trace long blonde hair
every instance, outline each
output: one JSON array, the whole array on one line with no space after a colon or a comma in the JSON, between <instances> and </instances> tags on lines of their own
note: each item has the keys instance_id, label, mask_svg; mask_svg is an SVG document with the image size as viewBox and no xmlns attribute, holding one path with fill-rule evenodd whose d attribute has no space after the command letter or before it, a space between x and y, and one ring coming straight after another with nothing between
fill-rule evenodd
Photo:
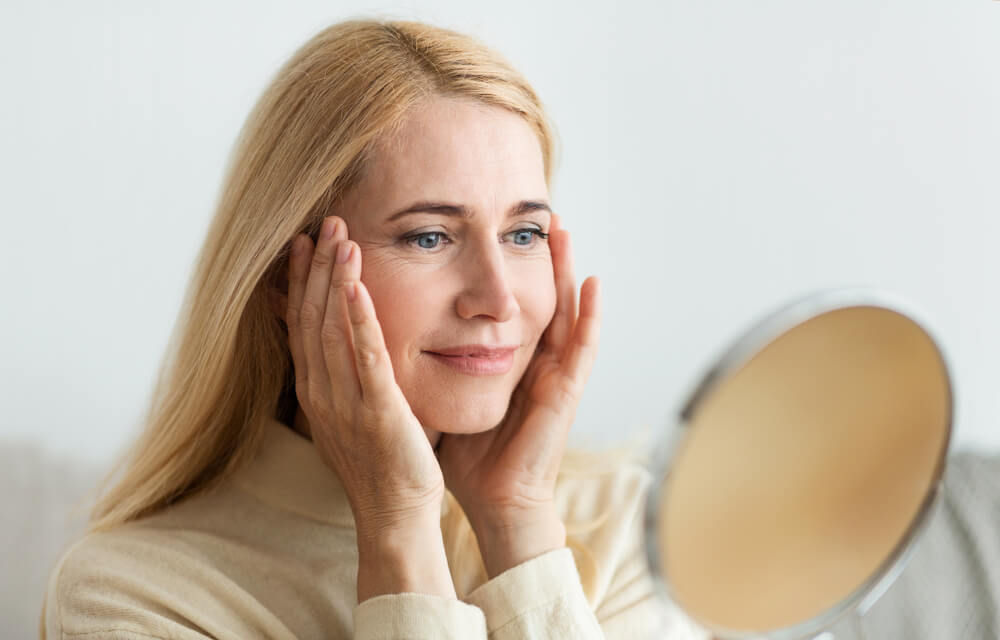
<instances>
[{"instance_id":1,"label":"long blonde hair","mask_svg":"<svg viewBox=\"0 0 1000 640\"><path fill-rule=\"evenodd\" d=\"M296 409L294 374L285 325L269 304L269 294L286 270L291 238L303 231L316 238L324 216L361 178L378 142L398 130L412 107L432 96L462 97L510 110L524 118L539 138L546 180L551 187L557 141L539 98L524 78L502 57L468 35L417 22L356 19L333 24L310 39L282 66L251 112L235 143L210 229L199 254L143 420L144 430L98 485L87 533L108 530L210 489L254 456L262 440L263 417L275 416L290 424ZM452 572L470 574L470 562L483 570L470 525L449 491L449 508L444 527ZM607 472L612 456L566 451L562 471ZM578 568L587 593L595 569L587 551L571 537L599 524L595 521L575 530L567 524L568 544L578 552ZM45 637L44 605L39 632Z\"/></svg>"},{"instance_id":2,"label":"long blonde hair","mask_svg":"<svg viewBox=\"0 0 1000 640\"><path fill-rule=\"evenodd\" d=\"M104 479L101 491L121 472L121 478L102 494L91 512L89 531L102 531L139 518L215 485L254 455L261 439L261 417L294 415L294 374L284 325L268 304L268 293L287 266L290 241L300 231L316 236L324 215L362 176L374 145L401 125L411 107L430 96L461 96L516 112L532 127L540 142L547 182L551 183L555 138L539 98L524 78L497 54L470 36L417 22L356 19L332 25L311 38L280 69L248 117L232 153L217 208L201 251L153 392L141 435Z\"/></svg>"}]
</instances>

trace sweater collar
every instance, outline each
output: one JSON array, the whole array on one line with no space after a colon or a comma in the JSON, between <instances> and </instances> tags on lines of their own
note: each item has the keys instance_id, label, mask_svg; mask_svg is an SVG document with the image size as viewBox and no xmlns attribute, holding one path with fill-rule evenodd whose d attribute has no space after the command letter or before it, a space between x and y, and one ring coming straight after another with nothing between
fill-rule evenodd
<instances>
[{"instance_id":1,"label":"sweater collar","mask_svg":"<svg viewBox=\"0 0 1000 640\"><path fill-rule=\"evenodd\" d=\"M256 456L234 474L233 480L235 484L274 508L337 526L354 527L354 519L345 491L335 472L322 461L316 448L311 441L275 418L267 417L262 426L262 441ZM442 503L442 517L447 513L447 499Z\"/></svg>"}]
</instances>

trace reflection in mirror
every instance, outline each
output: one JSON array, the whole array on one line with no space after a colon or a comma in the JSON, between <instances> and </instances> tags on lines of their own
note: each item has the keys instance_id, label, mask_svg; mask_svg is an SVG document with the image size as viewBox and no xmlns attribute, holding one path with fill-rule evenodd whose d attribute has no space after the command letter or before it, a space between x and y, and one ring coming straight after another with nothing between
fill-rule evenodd
<instances>
[{"instance_id":1,"label":"reflection in mirror","mask_svg":"<svg viewBox=\"0 0 1000 640\"><path fill-rule=\"evenodd\" d=\"M741 341L710 374L684 412L684 431L661 475L663 483L656 495L655 570L663 580L672 599L691 616L723 638L752 632L784 637L812 637L828 621L852 607L894 567L929 509L939 482L950 437L952 402L948 369L934 340L906 314L871 304L827 309L800 322L776 316Z\"/></svg>"}]
</instances>

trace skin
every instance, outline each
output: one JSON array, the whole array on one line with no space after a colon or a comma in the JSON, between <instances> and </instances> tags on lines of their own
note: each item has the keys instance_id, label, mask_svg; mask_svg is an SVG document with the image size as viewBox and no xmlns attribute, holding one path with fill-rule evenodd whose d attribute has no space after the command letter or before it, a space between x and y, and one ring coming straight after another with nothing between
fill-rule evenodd
<instances>
[{"instance_id":1,"label":"skin","mask_svg":"<svg viewBox=\"0 0 1000 640\"><path fill-rule=\"evenodd\" d=\"M325 463L339 476L354 512L359 544L358 601L384 593L411 591L455 597L442 546L439 518L445 485L455 495L473 526L490 577L542 553L565 545L565 530L554 507L555 478L580 397L596 356L599 330L599 286L595 277L582 283L578 313L569 236L549 209L541 150L536 135L518 114L472 101L438 97L415 110L394 138L382 141L364 178L336 207L317 243L302 234L294 240L286 294L274 297L275 310L287 320L299 405L293 428L312 440ZM501 375L471 376L444 365L429 352L467 343L516 345L511 370ZM461 206L469 211L467 218L424 211L389 221L393 214L421 200ZM524 200L542 204L520 215L510 214Z\"/></svg>"}]
</instances>

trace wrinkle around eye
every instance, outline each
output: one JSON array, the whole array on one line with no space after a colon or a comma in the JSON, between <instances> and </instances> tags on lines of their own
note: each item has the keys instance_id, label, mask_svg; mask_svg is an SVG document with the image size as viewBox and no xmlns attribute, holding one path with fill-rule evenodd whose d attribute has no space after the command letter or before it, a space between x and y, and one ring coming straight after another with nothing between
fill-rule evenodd
<instances>
[{"instance_id":1,"label":"wrinkle around eye","mask_svg":"<svg viewBox=\"0 0 1000 640\"><path fill-rule=\"evenodd\" d=\"M423 254L423 260L420 253L411 251L403 251L394 243L379 243L362 250L362 281L366 276L376 272L380 280L404 277L409 269L416 265L424 264L431 265L440 264L441 260L434 260L434 254Z\"/></svg>"}]
</instances>

